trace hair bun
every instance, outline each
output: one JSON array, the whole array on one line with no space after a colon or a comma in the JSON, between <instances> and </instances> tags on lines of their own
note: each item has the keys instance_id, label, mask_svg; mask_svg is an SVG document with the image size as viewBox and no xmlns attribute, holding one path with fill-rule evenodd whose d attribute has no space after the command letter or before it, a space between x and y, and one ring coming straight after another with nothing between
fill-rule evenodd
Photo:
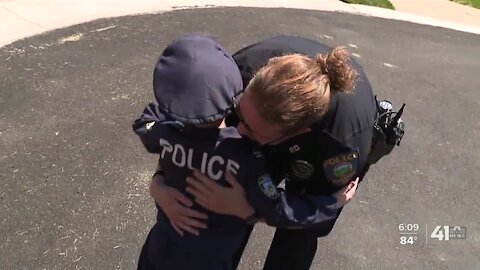
<instances>
[{"instance_id":1,"label":"hair bun","mask_svg":"<svg viewBox=\"0 0 480 270\"><path fill-rule=\"evenodd\" d=\"M328 76L331 87L333 91L342 92L352 92L354 89L356 79L358 74L355 70L351 65L349 61L350 60L349 53L345 47L335 47L330 53L326 54L321 54L317 55L316 60L319 66L322 73Z\"/></svg>"}]
</instances>

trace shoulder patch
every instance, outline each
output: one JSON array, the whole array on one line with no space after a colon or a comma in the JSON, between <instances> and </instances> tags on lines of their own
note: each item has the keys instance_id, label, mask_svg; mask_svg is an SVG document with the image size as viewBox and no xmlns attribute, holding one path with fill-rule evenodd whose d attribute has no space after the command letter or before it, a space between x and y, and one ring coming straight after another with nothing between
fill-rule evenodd
<instances>
[{"instance_id":1,"label":"shoulder patch","mask_svg":"<svg viewBox=\"0 0 480 270\"><path fill-rule=\"evenodd\" d=\"M328 180L338 187L342 187L348 184L348 183L357 172L359 168L359 153L357 149L353 151L337 155L328 159L323 162L324 171Z\"/></svg>"},{"instance_id":2,"label":"shoulder patch","mask_svg":"<svg viewBox=\"0 0 480 270\"><path fill-rule=\"evenodd\" d=\"M270 175L269 174L265 174L260 177L259 176L258 182L260 189L266 196L272 199L276 199L278 196L279 195L276 186L272 180Z\"/></svg>"}]
</instances>

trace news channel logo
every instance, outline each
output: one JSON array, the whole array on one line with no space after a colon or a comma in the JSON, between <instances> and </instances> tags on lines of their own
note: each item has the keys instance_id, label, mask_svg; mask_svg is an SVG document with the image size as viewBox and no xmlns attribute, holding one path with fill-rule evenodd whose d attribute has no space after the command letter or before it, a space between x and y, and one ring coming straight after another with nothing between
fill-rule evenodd
<instances>
[{"instance_id":1,"label":"news channel logo","mask_svg":"<svg viewBox=\"0 0 480 270\"><path fill-rule=\"evenodd\" d=\"M432 239L436 239L440 241L446 241L456 239L466 239L466 227L460 226L436 226L430 235L431 240Z\"/></svg>"},{"instance_id":2,"label":"news channel logo","mask_svg":"<svg viewBox=\"0 0 480 270\"><path fill-rule=\"evenodd\" d=\"M399 232L400 236L399 240L401 245L412 245L416 243L421 239L424 238L427 244L429 239L439 241L446 241L458 239L466 239L466 227L462 226L458 226L438 225L434 226L433 229L429 229L428 225L425 225L425 230L421 229L420 225L417 223L401 223L398 227ZM427 233L423 238L422 236L423 232Z\"/></svg>"}]
</instances>

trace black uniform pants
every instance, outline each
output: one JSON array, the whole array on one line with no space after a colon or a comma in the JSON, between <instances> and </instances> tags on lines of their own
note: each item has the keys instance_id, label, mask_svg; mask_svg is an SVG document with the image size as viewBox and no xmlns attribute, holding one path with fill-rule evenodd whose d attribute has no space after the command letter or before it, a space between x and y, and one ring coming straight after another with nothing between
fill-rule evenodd
<instances>
[{"instance_id":1,"label":"black uniform pants","mask_svg":"<svg viewBox=\"0 0 480 270\"><path fill-rule=\"evenodd\" d=\"M267 256L263 270L309 270L313 261L317 248L317 234L312 232L312 230L300 229L301 230L289 229L285 229L277 228Z\"/></svg>"}]
</instances>

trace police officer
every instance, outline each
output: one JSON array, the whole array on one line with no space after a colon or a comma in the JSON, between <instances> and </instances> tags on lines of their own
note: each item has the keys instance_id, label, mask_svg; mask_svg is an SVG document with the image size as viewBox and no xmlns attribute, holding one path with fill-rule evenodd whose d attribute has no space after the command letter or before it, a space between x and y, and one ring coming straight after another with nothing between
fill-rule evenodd
<instances>
[{"instance_id":1,"label":"police officer","mask_svg":"<svg viewBox=\"0 0 480 270\"><path fill-rule=\"evenodd\" d=\"M286 190L298 194L308 195L323 194L327 196L357 177L363 177L368 169L367 159L372 141L374 121L377 114L376 101L369 81L360 65L354 60L349 61L354 70L337 69L344 61L341 54L329 53L331 48L312 40L288 36L277 36L246 47L233 55L240 70L247 89L243 96L236 114L229 117L229 124L238 126L240 133L252 138L263 145L262 149L268 160L275 179L286 179ZM324 75L328 75L330 88L314 94L328 98L326 112L319 121L312 123L308 132L301 132L295 136L284 139L281 130L275 130L273 123L278 120L274 115L287 115L270 100L277 98L283 87L304 91L306 95L312 94L308 90L312 77L320 78ZM341 208L332 219L327 218L316 228L297 230L277 228L263 268L270 270L289 269L301 270L310 268L317 248L317 238L327 235L332 229L341 211ZM220 194L227 192L233 193L233 188L222 188L216 193L206 192L198 196L216 197L217 205L206 203L202 205L213 211L219 211L218 205L223 205ZM338 77L348 77L353 74L355 78L353 91L344 91L348 84L335 82ZM259 121L260 115L265 120L269 113L258 104L263 104L273 115L267 121ZM311 72L313 59L319 64L320 70ZM296 101L286 101L277 103L286 108ZM222 213L233 214L236 210L232 208L230 213L225 209L221 209ZM246 204L244 200L229 203L239 205ZM301 54L307 56L310 60L298 55L282 56L287 54ZM201 177L197 177L198 184L205 181ZM263 97L255 92L266 93ZM314 101L320 105L321 101Z\"/></svg>"},{"instance_id":2,"label":"police officer","mask_svg":"<svg viewBox=\"0 0 480 270\"><path fill-rule=\"evenodd\" d=\"M157 222L151 230L141 252L138 269L232 269L234 262L233 256L242 246L244 240L248 235L248 227L246 222L253 221L261 215L268 223L274 223L284 227L291 227L315 225L320 221L334 216L343 203L330 195L311 198L307 201L297 195L279 192L267 171L263 155L256 150L256 145L249 140L242 139L235 128L219 129L224 116L234 105L236 97L242 90L241 77L233 59L219 44L208 38L190 35L181 37L166 48L156 65L154 75L154 89L157 103L151 103L145 110L141 118L134 125L134 130L139 134L149 134L141 137L148 150L159 154L159 167L155 175L160 184L185 194L186 186L185 178L195 169L220 185L226 185L225 177L228 172L235 176L246 191L248 199L255 209L255 216L247 209L236 217L215 214L206 210L197 204L193 204L191 211L206 212L208 216L207 226L200 235L184 235L178 225L171 221L160 203L157 216ZM298 219L298 216L318 217L315 219Z\"/></svg>"}]
</instances>

